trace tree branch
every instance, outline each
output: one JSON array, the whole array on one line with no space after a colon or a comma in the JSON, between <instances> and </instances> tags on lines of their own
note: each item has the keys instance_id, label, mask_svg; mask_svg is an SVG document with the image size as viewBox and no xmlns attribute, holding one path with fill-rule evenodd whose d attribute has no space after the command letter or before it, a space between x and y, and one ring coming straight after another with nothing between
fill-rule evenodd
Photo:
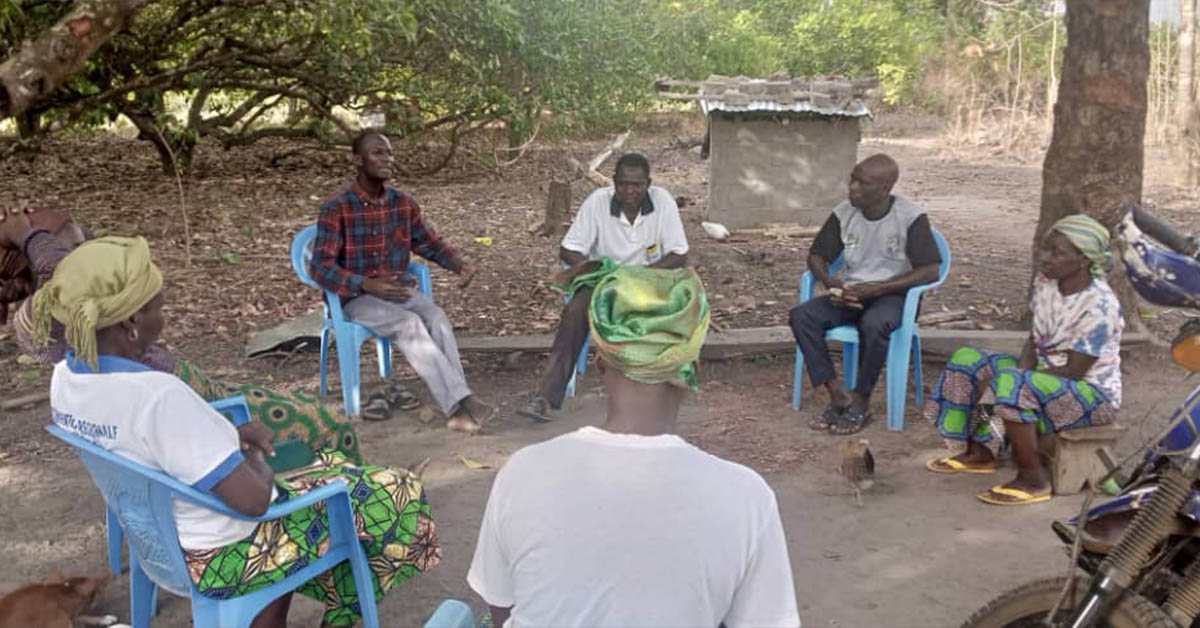
<instances>
[{"instance_id":1,"label":"tree branch","mask_svg":"<svg viewBox=\"0 0 1200 628\"><path fill-rule=\"evenodd\" d=\"M76 7L34 41L24 46L13 56L0 65L0 120L22 113L66 83L82 69L86 60L114 35L124 29L133 16L144 6L147 0L80 0Z\"/></svg>"}]
</instances>

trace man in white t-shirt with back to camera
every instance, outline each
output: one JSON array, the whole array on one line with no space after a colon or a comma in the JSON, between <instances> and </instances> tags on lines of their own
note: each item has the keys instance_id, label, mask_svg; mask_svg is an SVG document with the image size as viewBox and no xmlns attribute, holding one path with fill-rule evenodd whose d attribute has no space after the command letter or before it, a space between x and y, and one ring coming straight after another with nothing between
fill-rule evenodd
<instances>
[{"instance_id":1,"label":"man in white t-shirt with back to camera","mask_svg":"<svg viewBox=\"0 0 1200 628\"><path fill-rule=\"evenodd\" d=\"M696 388L695 363L708 326L708 309L702 285L693 269L659 270L625 266L608 273L590 273L596 294L588 311L607 392L608 414L603 427L589 427L517 451L496 476L484 515L467 583L488 603L496 627L768 627L796 627L800 625L788 552L775 495L758 473L700 450L675 434L679 406L688 389Z\"/></svg>"},{"instance_id":2,"label":"man in white t-shirt with back to camera","mask_svg":"<svg viewBox=\"0 0 1200 628\"><path fill-rule=\"evenodd\" d=\"M645 156L637 153L626 153L616 163L613 186L597 189L583 202L561 244L560 259L572 268L588 261L608 257L618 264L668 269L683 267L687 262L688 245L676 202L670 193L661 187L651 185L650 166ZM564 308L551 350L550 361L538 391L519 413L531 419L549 421L551 411L560 409L579 354L589 333L586 308L591 291L587 289L580 291Z\"/></svg>"}]
</instances>

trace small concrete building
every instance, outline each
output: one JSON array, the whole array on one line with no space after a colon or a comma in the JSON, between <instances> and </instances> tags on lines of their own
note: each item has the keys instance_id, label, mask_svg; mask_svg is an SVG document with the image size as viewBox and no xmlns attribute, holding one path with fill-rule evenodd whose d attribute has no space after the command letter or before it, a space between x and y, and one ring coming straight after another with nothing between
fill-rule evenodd
<instances>
[{"instance_id":1,"label":"small concrete building","mask_svg":"<svg viewBox=\"0 0 1200 628\"><path fill-rule=\"evenodd\" d=\"M857 149L860 138L860 118L872 115L865 105L855 96L854 83L848 80L806 80L774 76L770 79L726 78L713 77L701 83L698 101L708 123L708 148L710 159L708 219L734 229L755 227L773 223L820 226L834 206L846 198L848 177L857 160Z\"/></svg>"}]
</instances>

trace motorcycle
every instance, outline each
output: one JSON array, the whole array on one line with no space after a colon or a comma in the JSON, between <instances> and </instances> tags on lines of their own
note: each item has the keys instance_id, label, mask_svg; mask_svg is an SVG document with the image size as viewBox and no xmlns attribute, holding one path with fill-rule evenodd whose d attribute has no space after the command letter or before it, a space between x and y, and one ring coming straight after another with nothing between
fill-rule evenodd
<instances>
[{"instance_id":1,"label":"motorcycle","mask_svg":"<svg viewBox=\"0 0 1200 628\"><path fill-rule=\"evenodd\" d=\"M1112 500L1095 507L1070 520L1053 522L1052 529L1068 547L1073 561L1083 572L1070 577L1046 578L1017 587L984 606L963 624L971 628L1018 628L1038 626L1089 628L1099 625L1114 628L1200 628L1200 477L1200 385L1185 398L1127 478L1119 478L1122 466L1106 461L1111 470L1098 484L1118 478L1119 493ZM1180 235L1139 207L1131 207L1116 230L1127 244L1121 256L1131 282L1141 298L1159 305L1200 309L1200 241ZM1200 372L1200 319L1191 319L1182 326L1171 345L1174 362L1193 373Z\"/></svg>"}]
</instances>

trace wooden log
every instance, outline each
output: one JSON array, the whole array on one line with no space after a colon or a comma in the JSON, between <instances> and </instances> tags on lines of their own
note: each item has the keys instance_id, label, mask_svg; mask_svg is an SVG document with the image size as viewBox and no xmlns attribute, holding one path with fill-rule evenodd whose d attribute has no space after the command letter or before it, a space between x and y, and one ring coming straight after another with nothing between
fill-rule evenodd
<instances>
[{"instance_id":1,"label":"wooden log","mask_svg":"<svg viewBox=\"0 0 1200 628\"><path fill-rule=\"evenodd\" d=\"M963 320L967 318L968 314L966 310L955 310L949 311L935 312L924 314L919 317L918 321L921 326L932 326L944 323Z\"/></svg>"},{"instance_id":2,"label":"wooden log","mask_svg":"<svg viewBox=\"0 0 1200 628\"><path fill-rule=\"evenodd\" d=\"M573 158L568 158L567 163L572 173L573 178L583 177L598 187L606 187L612 185L611 179L593 170L586 170L585 166L577 160Z\"/></svg>"},{"instance_id":3,"label":"wooden log","mask_svg":"<svg viewBox=\"0 0 1200 628\"><path fill-rule=\"evenodd\" d=\"M35 404L41 403L49 400L50 394L48 389L11 398L0 401L0 410L12 410Z\"/></svg>"},{"instance_id":4,"label":"wooden log","mask_svg":"<svg viewBox=\"0 0 1200 628\"><path fill-rule=\"evenodd\" d=\"M764 237L789 238L812 238L816 236L821 227L789 225L770 225L763 227L731 230L731 236L751 237L755 236Z\"/></svg>"},{"instance_id":5,"label":"wooden log","mask_svg":"<svg viewBox=\"0 0 1200 628\"><path fill-rule=\"evenodd\" d=\"M588 171L598 172L599 167L615 152L620 149L631 135L631 131L625 131L619 135L607 146L589 161L588 166Z\"/></svg>"},{"instance_id":6,"label":"wooden log","mask_svg":"<svg viewBox=\"0 0 1200 628\"><path fill-rule=\"evenodd\" d=\"M708 336L700 356L705 359L720 359L739 354L772 354L793 352L796 344L789 326L781 326L732 329ZM985 350L1017 354L1028 335L1026 331L1006 330L955 330L931 328L922 328L921 333L923 352L927 360L941 360L959 347L970 346ZM515 336L467 336L459 338L459 349L463 352L488 353L520 351L535 352L548 352L553 342L553 333ZM1122 347L1126 348L1150 343L1150 335L1142 333L1123 335ZM838 343L831 343L831 349L838 349Z\"/></svg>"},{"instance_id":7,"label":"wooden log","mask_svg":"<svg viewBox=\"0 0 1200 628\"><path fill-rule=\"evenodd\" d=\"M564 218L569 212L571 191L569 182L554 179L549 182L547 199L542 229L543 234L554 236L560 228Z\"/></svg>"}]
</instances>

